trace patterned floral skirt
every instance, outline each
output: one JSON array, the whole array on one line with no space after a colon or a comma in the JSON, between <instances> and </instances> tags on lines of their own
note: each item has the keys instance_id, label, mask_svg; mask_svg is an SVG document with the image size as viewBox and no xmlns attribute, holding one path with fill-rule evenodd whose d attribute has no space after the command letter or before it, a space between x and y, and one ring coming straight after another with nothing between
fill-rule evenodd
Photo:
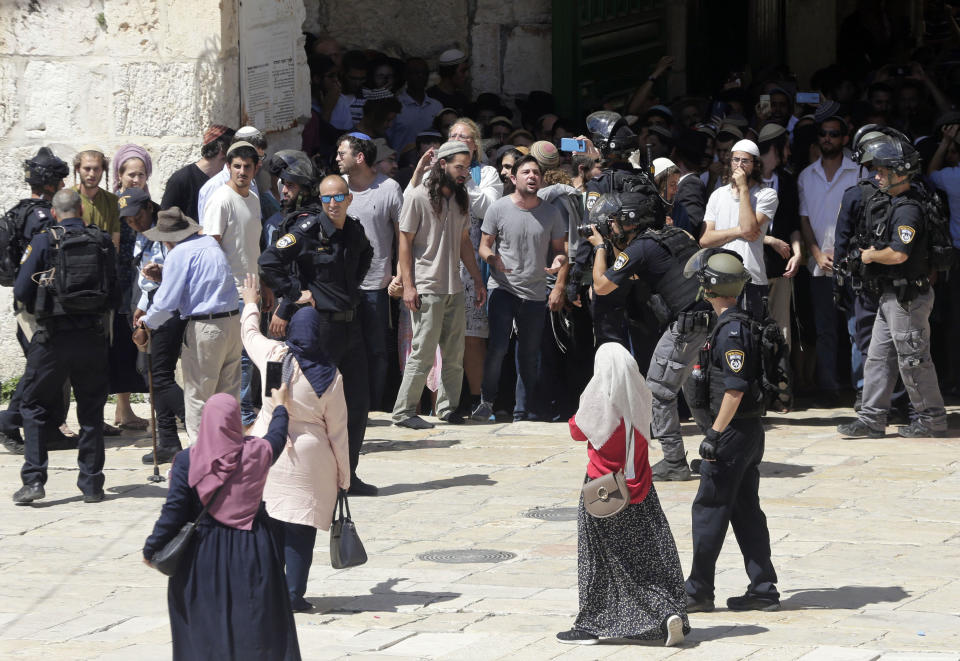
<instances>
[{"instance_id":1,"label":"patterned floral skirt","mask_svg":"<svg viewBox=\"0 0 960 661\"><path fill-rule=\"evenodd\" d=\"M664 639L666 634L661 625L669 615L678 614L683 620L685 634L691 631L685 609L684 582L677 549L667 520L661 508L653 486L642 503L630 505L615 516L604 519L596 518L587 513L581 495L578 518L578 566L579 612L574 627L600 637L622 638L627 637L645 640Z\"/></svg>"}]
</instances>

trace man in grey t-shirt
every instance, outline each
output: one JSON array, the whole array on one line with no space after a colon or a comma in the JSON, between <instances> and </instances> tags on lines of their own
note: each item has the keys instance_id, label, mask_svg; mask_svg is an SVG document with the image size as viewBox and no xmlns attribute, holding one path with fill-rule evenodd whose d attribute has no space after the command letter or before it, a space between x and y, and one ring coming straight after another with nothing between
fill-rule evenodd
<instances>
[{"instance_id":1,"label":"man in grey t-shirt","mask_svg":"<svg viewBox=\"0 0 960 661\"><path fill-rule=\"evenodd\" d=\"M359 219L374 252L370 267L361 285L361 301L358 309L368 355L368 376L371 410L381 410L388 365L387 346L389 319L389 299L386 286L390 283L395 242L399 232L398 225L403 202L403 193L396 182L372 169L378 149L373 141L346 134L339 141L336 158L340 171L348 183L352 199L349 213Z\"/></svg>"},{"instance_id":2,"label":"man in grey t-shirt","mask_svg":"<svg viewBox=\"0 0 960 661\"><path fill-rule=\"evenodd\" d=\"M516 325L518 340L517 352L519 368L514 415L514 421L535 417L534 407L526 404L526 393L535 393L541 342L547 307L553 310L561 308L568 266L563 244L567 228L557 208L538 199L537 192L542 184L542 171L535 157L525 156L515 163L511 177L516 187L514 192L492 204L484 217L479 255L490 267L488 314L490 330L480 402L472 415L473 420L489 421L497 393L503 359L507 353L511 331ZM558 282L547 297L547 273L558 273Z\"/></svg>"}]
</instances>

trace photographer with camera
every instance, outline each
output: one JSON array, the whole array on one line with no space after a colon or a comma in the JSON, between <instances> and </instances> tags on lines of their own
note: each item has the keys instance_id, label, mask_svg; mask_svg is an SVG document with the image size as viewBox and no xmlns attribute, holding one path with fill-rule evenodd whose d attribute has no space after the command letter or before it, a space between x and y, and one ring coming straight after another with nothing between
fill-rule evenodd
<instances>
[{"instance_id":1,"label":"photographer with camera","mask_svg":"<svg viewBox=\"0 0 960 661\"><path fill-rule=\"evenodd\" d=\"M687 480L692 477L686 461L680 432L677 395L690 373L711 325L709 306L704 303L697 304L698 285L696 280L683 278L684 264L699 249L695 239L683 229L664 225L664 204L653 189L643 192L605 194L594 208L592 225L582 228L594 250L593 280L595 317L598 339L602 332L610 333L626 312L627 298L653 315L658 327L667 326L646 363L647 381L653 395L651 436L660 439L665 458L653 467L654 480ZM607 256L611 250L618 252L611 265ZM709 421L695 413L699 422L705 426Z\"/></svg>"}]
</instances>

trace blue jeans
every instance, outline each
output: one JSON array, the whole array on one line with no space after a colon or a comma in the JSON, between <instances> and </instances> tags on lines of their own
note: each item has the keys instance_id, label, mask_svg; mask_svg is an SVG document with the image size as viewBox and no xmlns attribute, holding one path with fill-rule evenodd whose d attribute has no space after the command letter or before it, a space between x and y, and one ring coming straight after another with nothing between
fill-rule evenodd
<instances>
[{"instance_id":1,"label":"blue jeans","mask_svg":"<svg viewBox=\"0 0 960 661\"><path fill-rule=\"evenodd\" d=\"M516 325L518 342L516 351L518 367L518 375L514 416L526 417L527 411L526 394L536 392L537 373L539 368L540 345L545 319L545 300L525 300L498 287L490 292L488 300L488 315L490 330L481 391L482 401L492 403L496 400L503 360L507 353L512 329Z\"/></svg>"},{"instance_id":2,"label":"blue jeans","mask_svg":"<svg viewBox=\"0 0 960 661\"><path fill-rule=\"evenodd\" d=\"M816 334L816 350L817 384L820 391L836 392L839 388L837 371L838 345L837 326L839 317L837 308L834 302L833 278L828 276L818 276L810 278L810 291Z\"/></svg>"},{"instance_id":3,"label":"blue jeans","mask_svg":"<svg viewBox=\"0 0 960 661\"><path fill-rule=\"evenodd\" d=\"M381 410L385 383L387 378L387 337L389 322L389 298L386 288L376 290L362 290L358 309L368 356L368 377L370 393L370 410Z\"/></svg>"}]
</instances>

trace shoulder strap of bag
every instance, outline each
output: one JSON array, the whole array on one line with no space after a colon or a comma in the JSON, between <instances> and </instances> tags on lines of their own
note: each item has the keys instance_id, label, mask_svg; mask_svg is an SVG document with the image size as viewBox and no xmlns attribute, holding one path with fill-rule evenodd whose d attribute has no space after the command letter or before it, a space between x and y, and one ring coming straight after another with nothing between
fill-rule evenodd
<instances>
[{"instance_id":1,"label":"shoulder strap of bag","mask_svg":"<svg viewBox=\"0 0 960 661\"><path fill-rule=\"evenodd\" d=\"M625 438L626 452L625 477L629 480L636 479L636 473L634 464L635 448L635 442L633 436L633 429L631 424L625 420L625 430L626 434Z\"/></svg>"},{"instance_id":2,"label":"shoulder strap of bag","mask_svg":"<svg viewBox=\"0 0 960 661\"><path fill-rule=\"evenodd\" d=\"M288 351L283 357L282 362L282 383L288 385L291 383L293 374L293 362L295 358L292 352Z\"/></svg>"},{"instance_id":3,"label":"shoulder strap of bag","mask_svg":"<svg viewBox=\"0 0 960 661\"><path fill-rule=\"evenodd\" d=\"M201 520L215 500L225 485L225 483L219 486L212 496L204 506L200 513L197 517L193 523L196 525Z\"/></svg>"}]
</instances>

